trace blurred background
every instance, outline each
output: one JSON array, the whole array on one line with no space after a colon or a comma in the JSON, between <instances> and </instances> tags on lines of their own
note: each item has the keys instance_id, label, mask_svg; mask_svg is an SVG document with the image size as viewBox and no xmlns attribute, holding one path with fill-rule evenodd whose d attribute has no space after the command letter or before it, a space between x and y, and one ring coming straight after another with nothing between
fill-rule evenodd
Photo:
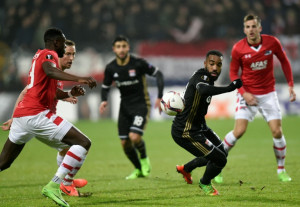
<instances>
[{"instance_id":1,"label":"blurred background","mask_svg":"<svg viewBox=\"0 0 300 207\"><path fill-rule=\"evenodd\" d=\"M126 35L130 40L132 53L143 58L160 69L164 73L166 86L165 91L174 90L182 93L189 78L195 70L203 66L204 56L208 50L217 49L223 52L225 57L223 71L217 84L224 85L229 83L228 70L232 45L238 40L244 37L243 30L243 17L249 13L257 14L262 20L263 34L275 35L281 42L288 56L292 66L295 84L295 89L299 100L300 60L300 0L168 0L24 0L1 0L0 5L0 122L4 121L10 117L18 95L25 86L33 54L40 48L44 48L43 35L46 29L53 26L62 29L67 38L76 42L77 54L70 73L81 75L92 75L98 82L98 88L91 90L87 89L88 93L85 97L80 97L78 105L60 102L57 112L71 121L85 119L98 120L102 118L110 118L117 119L119 95L117 90L112 90L110 96L110 107L107 113L101 117L98 112L100 101L101 84L105 65L114 58L111 48L111 43L115 36L121 34ZM287 86L279 61L275 59L275 73L281 108L284 115L300 115L300 102L289 103ZM213 97L212 106L207 117L218 118L231 118L234 112L235 93ZM154 79L150 78L148 80L150 94L153 102L157 95ZM168 117L160 115L152 109L151 118L159 120ZM74 83L65 83L67 90Z\"/></svg>"}]
</instances>

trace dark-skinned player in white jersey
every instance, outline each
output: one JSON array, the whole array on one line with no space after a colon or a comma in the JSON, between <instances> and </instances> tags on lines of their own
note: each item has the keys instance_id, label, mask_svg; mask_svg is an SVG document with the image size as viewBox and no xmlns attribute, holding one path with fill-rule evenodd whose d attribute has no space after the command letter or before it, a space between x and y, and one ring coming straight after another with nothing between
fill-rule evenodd
<instances>
[{"instance_id":1,"label":"dark-skinned player in white jersey","mask_svg":"<svg viewBox=\"0 0 300 207\"><path fill-rule=\"evenodd\" d=\"M156 68L143 59L134 56L129 53L130 48L129 41L125 36L117 36L113 42L113 51L117 57L106 66L104 80L102 86L101 95L102 101L99 108L101 114L104 112L108 104L107 100L110 87L114 81L120 91L121 99L118 123L118 132L124 152L135 168L134 171L125 179L135 179L141 177L145 177L149 175L151 170L151 167L149 159L146 153L146 147L145 142L142 137L146 123L149 117L150 109L150 98L147 90L146 75L152 76L156 78L158 90L158 95L154 107L159 109L161 113L160 103L163 92L164 85L163 74Z\"/></svg>"}]
</instances>

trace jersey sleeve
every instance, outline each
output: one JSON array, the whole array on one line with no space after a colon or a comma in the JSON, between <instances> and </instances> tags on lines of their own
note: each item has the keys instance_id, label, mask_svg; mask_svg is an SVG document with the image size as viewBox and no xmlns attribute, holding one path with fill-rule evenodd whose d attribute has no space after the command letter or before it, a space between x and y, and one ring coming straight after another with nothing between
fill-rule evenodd
<instances>
[{"instance_id":1,"label":"jersey sleeve","mask_svg":"<svg viewBox=\"0 0 300 207\"><path fill-rule=\"evenodd\" d=\"M230 68L229 72L230 80L233 81L239 78L240 60L239 54L237 50L237 45L234 45L234 46L231 53L231 57ZM239 93L242 94L245 92L242 86L239 90L238 88Z\"/></svg>"},{"instance_id":2,"label":"jersey sleeve","mask_svg":"<svg viewBox=\"0 0 300 207\"><path fill-rule=\"evenodd\" d=\"M102 87L105 86L103 87L109 88L111 85L113 81L113 78L111 74L109 66L106 66L106 68L104 74L104 78L103 82Z\"/></svg>"},{"instance_id":3,"label":"jersey sleeve","mask_svg":"<svg viewBox=\"0 0 300 207\"><path fill-rule=\"evenodd\" d=\"M142 69L144 73L149 75L151 76L155 76L155 75L158 70L158 68L152 65L145 60L144 59L140 59L139 64L139 65Z\"/></svg>"},{"instance_id":4,"label":"jersey sleeve","mask_svg":"<svg viewBox=\"0 0 300 207\"><path fill-rule=\"evenodd\" d=\"M41 65L42 63L47 61L52 63L56 65L54 66L58 68L59 67L56 63L58 62L58 58L57 54L53 51L46 51L43 55L42 53L41 61Z\"/></svg>"},{"instance_id":5,"label":"jersey sleeve","mask_svg":"<svg viewBox=\"0 0 300 207\"><path fill-rule=\"evenodd\" d=\"M289 86L293 87L294 86L294 82L293 77L291 65L282 46L279 40L275 37L274 36L275 42L274 46L275 48L275 54L279 60L281 64L282 69L284 73L284 74Z\"/></svg>"}]
</instances>

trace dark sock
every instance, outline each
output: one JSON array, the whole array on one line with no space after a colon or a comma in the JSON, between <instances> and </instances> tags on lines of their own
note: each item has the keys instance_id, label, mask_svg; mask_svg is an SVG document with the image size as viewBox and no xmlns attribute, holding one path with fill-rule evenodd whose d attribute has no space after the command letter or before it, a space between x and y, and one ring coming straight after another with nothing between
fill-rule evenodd
<instances>
[{"instance_id":1,"label":"dark sock","mask_svg":"<svg viewBox=\"0 0 300 207\"><path fill-rule=\"evenodd\" d=\"M138 155L134 147L130 146L131 147L126 147L124 150L125 153L128 158L137 169L141 169L141 165L139 160Z\"/></svg>"},{"instance_id":2,"label":"dark sock","mask_svg":"<svg viewBox=\"0 0 300 207\"><path fill-rule=\"evenodd\" d=\"M184 165L184 170L187 172L192 172L195 168L205 166L208 162L208 160L204 157L196 157L196 158Z\"/></svg>"},{"instance_id":3,"label":"dark sock","mask_svg":"<svg viewBox=\"0 0 300 207\"><path fill-rule=\"evenodd\" d=\"M134 145L137 150L138 150L140 154L140 158L142 159L147 157L146 153L146 149L144 140L141 140L139 143Z\"/></svg>"},{"instance_id":4,"label":"dark sock","mask_svg":"<svg viewBox=\"0 0 300 207\"><path fill-rule=\"evenodd\" d=\"M200 180L201 183L205 185L206 185L210 184L212 179L219 174L222 170L222 168L215 165L213 162L209 161L207 164L206 169L203 176Z\"/></svg>"}]
</instances>

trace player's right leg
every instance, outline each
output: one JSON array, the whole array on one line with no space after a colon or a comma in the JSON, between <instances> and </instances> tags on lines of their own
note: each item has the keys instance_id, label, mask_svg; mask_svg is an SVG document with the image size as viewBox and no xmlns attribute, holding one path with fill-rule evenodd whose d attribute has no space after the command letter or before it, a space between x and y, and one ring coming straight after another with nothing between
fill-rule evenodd
<instances>
[{"instance_id":1,"label":"player's right leg","mask_svg":"<svg viewBox=\"0 0 300 207\"><path fill-rule=\"evenodd\" d=\"M0 155L0 172L10 167L11 165L18 156L22 150L25 145L26 144L16 144L14 143L8 138L4 146L3 147L2 151Z\"/></svg>"}]
</instances>

